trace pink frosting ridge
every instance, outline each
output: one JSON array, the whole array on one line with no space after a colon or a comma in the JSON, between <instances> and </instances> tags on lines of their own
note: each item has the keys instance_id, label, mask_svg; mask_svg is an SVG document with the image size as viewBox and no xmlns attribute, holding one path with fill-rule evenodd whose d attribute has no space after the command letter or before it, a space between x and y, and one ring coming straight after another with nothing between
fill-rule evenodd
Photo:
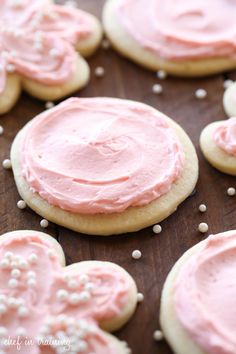
<instances>
[{"instance_id":1,"label":"pink frosting ridge","mask_svg":"<svg viewBox=\"0 0 236 354\"><path fill-rule=\"evenodd\" d=\"M220 125L220 126L216 128L213 134L213 138L217 146L223 150L227 153L231 155L236 156L236 118L234 117L227 120Z\"/></svg>"},{"instance_id":2,"label":"pink frosting ridge","mask_svg":"<svg viewBox=\"0 0 236 354\"><path fill-rule=\"evenodd\" d=\"M235 21L235 2L230 0L183 0L179 1L173 0L121 0L117 2L117 12L119 20L127 32L143 47L155 53L160 57L171 60L177 60L196 59L218 57L226 57L235 58L236 52L236 43L235 38L236 34Z\"/></svg>"},{"instance_id":3,"label":"pink frosting ridge","mask_svg":"<svg viewBox=\"0 0 236 354\"><path fill-rule=\"evenodd\" d=\"M0 11L1 15L0 24L0 38L1 42L0 57L4 57L11 66L11 72L16 72L21 74L26 77L47 85L56 85L65 83L71 76L75 68L76 59L78 55L74 47L79 41L88 37L93 29L93 24L91 15L77 9L64 6L54 5L48 0L24 0L20 1L14 0L3 0L0 4ZM0 93L3 92L5 85L0 85ZM7 73L9 65L4 69Z\"/></svg>"},{"instance_id":4,"label":"pink frosting ridge","mask_svg":"<svg viewBox=\"0 0 236 354\"><path fill-rule=\"evenodd\" d=\"M184 153L175 132L171 129L165 116L148 106L140 103L110 98L71 98L52 109L37 116L28 127L22 143L21 157L22 173L29 186L50 204L72 212L89 214L122 212L130 206L140 206L145 205L168 192L173 184L181 175L184 162Z\"/></svg>"},{"instance_id":5,"label":"pink frosting ridge","mask_svg":"<svg viewBox=\"0 0 236 354\"><path fill-rule=\"evenodd\" d=\"M212 235L202 242L200 248L183 266L177 278L174 288L174 301L176 313L178 319L193 341L200 346L203 351L209 354L235 354L236 342L235 332L236 326L236 308L235 304L236 292L235 272L236 268L236 230L229 233L221 233L216 235Z\"/></svg>"},{"instance_id":6,"label":"pink frosting ridge","mask_svg":"<svg viewBox=\"0 0 236 354\"><path fill-rule=\"evenodd\" d=\"M113 341L99 327L99 322L112 319L120 315L129 300L129 294L131 287L130 279L126 273L121 272L115 265L103 263L80 267L75 265L67 268L61 266L54 249L49 243L44 241L32 231L32 235L20 235L15 232L7 240L1 241L0 248L0 330L1 336L0 347L1 353L12 354L17 353L16 346L12 342L19 336L21 348L20 353L41 354L61 354L63 346L68 349L63 352L87 354L91 353L100 354L119 354ZM54 350L51 343L57 339L58 341ZM32 341L26 345L25 338Z\"/></svg>"}]
</instances>

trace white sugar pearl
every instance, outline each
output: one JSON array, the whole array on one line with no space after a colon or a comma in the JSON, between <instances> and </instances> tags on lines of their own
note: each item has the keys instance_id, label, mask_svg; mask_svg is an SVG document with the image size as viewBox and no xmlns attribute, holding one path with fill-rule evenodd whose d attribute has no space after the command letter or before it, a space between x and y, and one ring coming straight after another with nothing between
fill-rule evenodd
<instances>
[{"instance_id":1,"label":"white sugar pearl","mask_svg":"<svg viewBox=\"0 0 236 354\"><path fill-rule=\"evenodd\" d=\"M209 228L207 223L202 222L202 223L199 224L198 228L199 232L204 233L206 233L208 231L208 227Z\"/></svg>"},{"instance_id":2,"label":"white sugar pearl","mask_svg":"<svg viewBox=\"0 0 236 354\"><path fill-rule=\"evenodd\" d=\"M141 301L142 303L144 299L144 295L142 293L138 293L137 296L137 300L140 304Z\"/></svg>"},{"instance_id":3,"label":"white sugar pearl","mask_svg":"<svg viewBox=\"0 0 236 354\"><path fill-rule=\"evenodd\" d=\"M9 280L8 284L10 288L16 288L18 285L18 281L15 279L13 278Z\"/></svg>"},{"instance_id":4,"label":"white sugar pearl","mask_svg":"<svg viewBox=\"0 0 236 354\"><path fill-rule=\"evenodd\" d=\"M2 304L0 304L0 315L3 314L5 314L7 312L7 308L6 305Z\"/></svg>"},{"instance_id":5,"label":"white sugar pearl","mask_svg":"<svg viewBox=\"0 0 236 354\"><path fill-rule=\"evenodd\" d=\"M162 93L163 92L163 88L162 85L158 84L154 84L152 88L152 91L153 93L158 95Z\"/></svg>"},{"instance_id":6,"label":"white sugar pearl","mask_svg":"<svg viewBox=\"0 0 236 354\"><path fill-rule=\"evenodd\" d=\"M74 289L78 287L78 284L76 280L72 279L71 278L68 282L68 286L70 289Z\"/></svg>"},{"instance_id":7,"label":"white sugar pearl","mask_svg":"<svg viewBox=\"0 0 236 354\"><path fill-rule=\"evenodd\" d=\"M40 222L40 226L43 228L47 228L49 224L48 220L44 219L43 218Z\"/></svg>"},{"instance_id":8,"label":"white sugar pearl","mask_svg":"<svg viewBox=\"0 0 236 354\"><path fill-rule=\"evenodd\" d=\"M18 269L13 269L11 272L11 276L14 278L19 278L21 274L21 271Z\"/></svg>"},{"instance_id":9,"label":"white sugar pearl","mask_svg":"<svg viewBox=\"0 0 236 354\"><path fill-rule=\"evenodd\" d=\"M84 287L84 289L88 291L92 291L94 288L94 284L92 283L86 283Z\"/></svg>"},{"instance_id":10,"label":"white sugar pearl","mask_svg":"<svg viewBox=\"0 0 236 354\"><path fill-rule=\"evenodd\" d=\"M22 307L19 307L18 311L18 315L21 317L27 317L29 313L28 309L24 306L20 306Z\"/></svg>"},{"instance_id":11,"label":"white sugar pearl","mask_svg":"<svg viewBox=\"0 0 236 354\"><path fill-rule=\"evenodd\" d=\"M1 338L6 336L8 332L6 327L1 326L0 329L0 336Z\"/></svg>"},{"instance_id":12,"label":"white sugar pearl","mask_svg":"<svg viewBox=\"0 0 236 354\"><path fill-rule=\"evenodd\" d=\"M75 293L72 293L69 298L69 303L73 305L75 305L79 303L80 302L80 298L79 294Z\"/></svg>"},{"instance_id":13,"label":"white sugar pearl","mask_svg":"<svg viewBox=\"0 0 236 354\"><path fill-rule=\"evenodd\" d=\"M20 209L25 209L26 207L26 202L23 200L19 200L17 203L17 207Z\"/></svg>"},{"instance_id":14,"label":"white sugar pearl","mask_svg":"<svg viewBox=\"0 0 236 354\"><path fill-rule=\"evenodd\" d=\"M10 265L10 263L8 259L2 259L0 262L0 268L3 269L8 269Z\"/></svg>"},{"instance_id":15,"label":"white sugar pearl","mask_svg":"<svg viewBox=\"0 0 236 354\"><path fill-rule=\"evenodd\" d=\"M9 159L5 159L4 161L3 159L2 165L4 169L11 169L12 167L11 160Z\"/></svg>"},{"instance_id":16,"label":"white sugar pearl","mask_svg":"<svg viewBox=\"0 0 236 354\"><path fill-rule=\"evenodd\" d=\"M59 50L57 48L53 48L49 51L49 55L54 58L57 58L60 54Z\"/></svg>"},{"instance_id":17,"label":"white sugar pearl","mask_svg":"<svg viewBox=\"0 0 236 354\"><path fill-rule=\"evenodd\" d=\"M11 252L9 251L5 253L5 257L9 259L10 261L13 257L15 255Z\"/></svg>"},{"instance_id":18,"label":"white sugar pearl","mask_svg":"<svg viewBox=\"0 0 236 354\"><path fill-rule=\"evenodd\" d=\"M161 233L162 229L161 225L157 224L153 226L153 231L156 235L157 234Z\"/></svg>"},{"instance_id":19,"label":"white sugar pearl","mask_svg":"<svg viewBox=\"0 0 236 354\"><path fill-rule=\"evenodd\" d=\"M18 302L16 298L11 297L11 298L8 299L8 306L11 308L17 308L18 306Z\"/></svg>"},{"instance_id":20,"label":"white sugar pearl","mask_svg":"<svg viewBox=\"0 0 236 354\"><path fill-rule=\"evenodd\" d=\"M134 250L132 253L132 258L138 260L136 259L140 259L142 255L141 251L139 250Z\"/></svg>"},{"instance_id":21,"label":"white sugar pearl","mask_svg":"<svg viewBox=\"0 0 236 354\"><path fill-rule=\"evenodd\" d=\"M110 48L110 43L108 39L104 39L102 42L101 47L102 45L102 48L106 50Z\"/></svg>"},{"instance_id":22,"label":"white sugar pearl","mask_svg":"<svg viewBox=\"0 0 236 354\"><path fill-rule=\"evenodd\" d=\"M5 302L7 298L6 295L2 294L0 294L0 302Z\"/></svg>"},{"instance_id":23,"label":"white sugar pearl","mask_svg":"<svg viewBox=\"0 0 236 354\"><path fill-rule=\"evenodd\" d=\"M158 330L156 330L155 332L154 330L153 337L155 341L161 341L163 338L164 337L162 331Z\"/></svg>"},{"instance_id":24,"label":"white sugar pearl","mask_svg":"<svg viewBox=\"0 0 236 354\"><path fill-rule=\"evenodd\" d=\"M26 329L23 327L18 327L16 330L16 335L19 336L25 336L27 333Z\"/></svg>"},{"instance_id":25,"label":"white sugar pearl","mask_svg":"<svg viewBox=\"0 0 236 354\"><path fill-rule=\"evenodd\" d=\"M226 89L230 87L233 83L233 81L229 79L227 80L225 80L223 84L224 89Z\"/></svg>"},{"instance_id":26,"label":"white sugar pearl","mask_svg":"<svg viewBox=\"0 0 236 354\"><path fill-rule=\"evenodd\" d=\"M8 73L14 73L15 72L15 68L14 64L9 64L11 63L7 64L6 69Z\"/></svg>"},{"instance_id":27,"label":"white sugar pearl","mask_svg":"<svg viewBox=\"0 0 236 354\"><path fill-rule=\"evenodd\" d=\"M38 259L38 256L36 254L32 253L29 257L28 259L31 264L33 264L37 263Z\"/></svg>"},{"instance_id":28,"label":"white sugar pearl","mask_svg":"<svg viewBox=\"0 0 236 354\"><path fill-rule=\"evenodd\" d=\"M167 75L166 71L162 70L159 70L157 73L157 77L161 80L162 80L166 79Z\"/></svg>"},{"instance_id":29,"label":"white sugar pearl","mask_svg":"<svg viewBox=\"0 0 236 354\"><path fill-rule=\"evenodd\" d=\"M236 193L236 192L235 188L231 187L227 189L227 192L228 196L234 196Z\"/></svg>"},{"instance_id":30,"label":"white sugar pearl","mask_svg":"<svg viewBox=\"0 0 236 354\"><path fill-rule=\"evenodd\" d=\"M27 276L28 280L30 278L35 278L36 277L36 273L33 271L29 271L27 272Z\"/></svg>"},{"instance_id":31,"label":"white sugar pearl","mask_svg":"<svg viewBox=\"0 0 236 354\"><path fill-rule=\"evenodd\" d=\"M35 287L36 285L36 280L33 278L31 278L27 280L27 285L30 287Z\"/></svg>"},{"instance_id":32,"label":"white sugar pearl","mask_svg":"<svg viewBox=\"0 0 236 354\"><path fill-rule=\"evenodd\" d=\"M4 132L4 129L1 125L0 127L0 134L1 136Z\"/></svg>"},{"instance_id":33,"label":"white sugar pearl","mask_svg":"<svg viewBox=\"0 0 236 354\"><path fill-rule=\"evenodd\" d=\"M199 211L203 213L206 212L207 208L205 204L201 204L200 206L199 204Z\"/></svg>"},{"instance_id":34,"label":"white sugar pearl","mask_svg":"<svg viewBox=\"0 0 236 354\"><path fill-rule=\"evenodd\" d=\"M98 77L103 77L105 73L105 69L102 67L97 67L95 70L95 76Z\"/></svg>"},{"instance_id":35,"label":"white sugar pearl","mask_svg":"<svg viewBox=\"0 0 236 354\"><path fill-rule=\"evenodd\" d=\"M68 298L68 293L65 289L61 289L57 291L56 295L59 300L64 300Z\"/></svg>"},{"instance_id":36,"label":"white sugar pearl","mask_svg":"<svg viewBox=\"0 0 236 354\"><path fill-rule=\"evenodd\" d=\"M54 107L55 105L53 102L49 101L45 103L45 107L46 109L50 109Z\"/></svg>"},{"instance_id":37,"label":"white sugar pearl","mask_svg":"<svg viewBox=\"0 0 236 354\"><path fill-rule=\"evenodd\" d=\"M207 94L207 91L204 89L197 89L195 92L195 97L198 99L202 99L206 98Z\"/></svg>"},{"instance_id":38,"label":"white sugar pearl","mask_svg":"<svg viewBox=\"0 0 236 354\"><path fill-rule=\"evenodd\" d=\"M28 267L28 262L26 260L22 259L19 261L19 268L22 269L27 269Z\"/></svg>"},{"instance_id":39,"label":"white sugar pearl","mask_svg":"<svg viewBox=\"0 0 236 354\"><path fill-rule=\"evenodd\" d=\"M82 274L79 279L80 283L85 284L89 281L89 279L88 275L84 274Z\"/></svg>"},{"instance_id":40,"label":"white sugar pearl","mask_svg":"<svg viewBox=\"0 0 236 354\"><path fill-rule=\"evenodd\" d=\"M91 298L91 297L90 293L86 291L84 291L79 294L80 301L86 302L87 301Z\"/></svg>"}]
</instances>

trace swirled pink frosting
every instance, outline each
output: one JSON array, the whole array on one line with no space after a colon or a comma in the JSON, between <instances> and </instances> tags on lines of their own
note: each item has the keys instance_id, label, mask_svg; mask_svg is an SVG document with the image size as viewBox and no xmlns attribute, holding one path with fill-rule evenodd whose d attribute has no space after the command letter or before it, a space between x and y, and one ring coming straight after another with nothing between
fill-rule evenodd
<instances>
[{"instance_id":1,"label":"swirled pink frosting","mask_svg":"<svg viewBox=\"0 0 236 354\"><path fill-rule=\"evenodd\" d=\"M184 154L178 138L170 127L165 116L148 106L140 103L110 98L71 98L54 108L39 115L27 128L22 145L21 155L22 173L29 186L50 204L75 213L84 213L88 214L121 212L130 206L144 206L169 191L172 185L182 173L184 161Z\"/></svg>"},{"instance_id":2,"label":"swirled pink frosting","mask_svg":"<svg viewBox=\"0 0 236 354\"><path fill-rule=\"evenodd\" d=\"M91 34L93 24L91 15L77 9L52 4L50 0L23 0L20 2L16 0L3 0L0 4L0 11L1 15L0 24L0 38L1 44L0 53L0 57L5 59L8 65L4 67L5 75L10 65L10 72L16 72L26 77L37 81L47 85L55 85L62 84L68 80L74 72L76 60L78 55L74 47L80 40L85 38ZM4 91L5 86L1 79L0 84L0 93Z\"/></svg>"},{"instance_id":3,"label":"swirled pink frosting","mask_svg":"<svg viewBox=\"0 0 236 354\"><path fill-rule=\"evenodd\" d=\"M183 266L177 278L174 288L174 301L177 318L195 343L197 343L203 351L209 354L235 354L236 342L235 332L236 328L236 308L235 304L236 292L236 283L235 279L236 263L236 230L230 234L222 233L211 236L201 243L201 247Z\"/></svg>"},{"instance_id":4,"label":"swirled pink frosting","mask_svg":"<svg viewBox=\"0 0 236 354\"><path fill-rule=\"evenodd\" d=\"M52 245L45 241L33 231L28 235L19 234L16 230L8 238L0 243L0 324L1 336L0 347L1 353L13 354L17 352L31 354L67 353L96 354L118 354L118 349L114 340L107 336L99 327L99 321L110 320L119 316L129 300L129 295L132 284L128 275L113 264L90 262L88 267L84 261L82 268L78 263L76 266L62 267ZM55 339L59 340L55 350L51 344ZM20 350L12 341L18 339ZM67 350L62 348L63 341L67 342ZM73 348L77 344L77 349ZM49 337L50 341L46 342Z\"/></svg>"},{"instance_id":5,"label":"swirled pink frosting","mask_svg":"<svg viewBox=\"0 0 236 354\"><path fill-rule=\"evenodd\" d=\"M236 156L236 118L233 117L225 121L219 126L216 128L213 134L213 138L217 146L219 147L227 153L231 155Z\"/></svg>"},{"instance_id":6,"label":"swirled pink frosting","mask_svg":"<svg viewBox=\"0 0 236 354\"><path fill-rule=\"evenodd\" d=\"M121 0L117 2L117 14L122 25L129 34L143 47L155 53L160 57L171 60L178 60L195 59L215 57L230 57L235 58L236 54L236 47L235 6L235 2L231 0L183 0L179 1L173 0Z\"/></svg>"}]
</instances>

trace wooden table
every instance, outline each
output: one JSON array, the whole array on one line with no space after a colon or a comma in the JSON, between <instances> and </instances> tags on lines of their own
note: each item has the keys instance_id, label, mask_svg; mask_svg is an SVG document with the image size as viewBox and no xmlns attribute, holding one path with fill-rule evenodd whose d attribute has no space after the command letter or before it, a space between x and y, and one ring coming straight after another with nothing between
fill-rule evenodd
<instances>
[{"instance_id":1,"label":"wooden table","mask_svg":"<svg viewBox=\"0 0 236 354\"><path fill-rule=\"evenodd\" d=\"M158 343L154 342L153 337L154 330L159 328L158 322L160 297L163 283L170 269L183 252L201 240L205 237L197 231L198 224L203 221L209 223L209 233L215 233L235 228L236 224L235 199L227 196L226 191L229 186L235 186L235 179L217 172L204 159L199 149L199 135L203 127L210 122L226 118L222 106L223 83L226 78L235 78L235 74L220 75L205 79L187 80L168 78L161 82L164 91L162 95L157 96L152 93L152 85L158 82L154 73L148 71L137 66L115 53L112 49L108 50L101 49L89 60L92 74L90 84L78 94L83 97L90 96L111 96L132 99L146 103L156 107L180 123L192 139L197 149L200 162L200 176L196 194L184 202L172 216L162 223L163 230L160 235L153 235L151 227L137 233L108 238L84 236L55 225L51 224L46 231L56 238L62 246L66 254L68 264L83 260L107 260L116 262L129 271L136 280L139 290L145 297L145 301L139 305L135 314L129 323L116 334L121 339L127 341L135 354L168 354L172 353L165 341ZM22 211L17 208L16 204L19 199L11 171L7 171L0 167L0 233L20 229L29 229L42 230L39 225L41 218L29 209ZM4 135L0 137L0 160L9 157L9 152L12 140L20 128L28 121L44 109L44 103L23 94L15 108L7 115L0 117L0 123L4 128ZM79 0L78 3L82 8L100 16L104 0ZM205 100L197 100L194 95L196 88L205 88L209 94ZM95 78L94 69L98 66L103 66L106 72L104 78ZM141 249L143 256L138 262L132 259L131 254L134 249ZM205 203L208 208L206 214L201 214L198 210L199 203Z\"/></svg>"}]
</instances>

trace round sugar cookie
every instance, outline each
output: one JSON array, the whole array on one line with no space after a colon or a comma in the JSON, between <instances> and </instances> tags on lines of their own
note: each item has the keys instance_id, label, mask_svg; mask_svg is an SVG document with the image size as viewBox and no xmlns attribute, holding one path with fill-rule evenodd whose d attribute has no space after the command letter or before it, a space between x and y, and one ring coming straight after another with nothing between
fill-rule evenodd
<instances>
[{"instance_id":1,"label":"round sugar cookie","mask_svg":"<svg viewBox=\"0 0 236 354\"><path fill-rule=\"evenodd\" d=\"M229 117L235 117L236 115L236 83L234 83L228 87L225 91L223 98L223 104L225 112Z\"/></svg>"},{"instance_id":2,"label":"round sugar cookie","mask_svg":"<svg viewBox=\"0 0 236 354\"><path fill-rule=\"evenodd\" d=\"M81 352L85 354L93 353L98 354L128 354L128 347L112 335L107 333L119 329L128 321L135 311L137 300L137 289L133 278L122 268L114 263L94 261L87 261L76 263L66 267L64 253L59 243L49 235L34 230L22 230L6 233L0 237L0 275L1 341L0 348L3 353L9 350L7 338L17 339L21 346L21 352L25 352L27 344L31 339L33 352L48 353L52 351L58 353L67 352L74 353Z\"/></svg>"},{"instance_id":3,"label":"round sugar cookie","mask_svg":"<svg viewBox=\"0 0 236 354\"><path fill-rule=\"evenodd\" d=\"M160 0L106 0L103 12L103 22L106 34L115 48L123 55L143 66L155 71L161 69L173 75L186 77L203 76L217 73L235 68L236 64L235 56L236 48L233 38L235 26L234 9L235 3L225 0L211 0L207 1L197 0L192 1L184 0L180 4L173 0L164 2Z\"/></svg>"},{"instance_id":4,"label":"round sugar cookie","mask_svg":"<svg viewBox=\"0 0 236 354\"><path fill-rule=\"evenodd\" d=\"M192 193L198 178L198 159L194 148L189 138L180 126L172 120L152 107L137 102L112 98L70 98L54 108L42 113L26 125L16 136L11 149L11 159L16 185L21 196L30 207L40 215L51 221L82 233L97 235L108 235L134 232L163 220L176 210L179 204Z\"/></svg>"},{"instance_id":5,"label":"round sugar cookie","mask_svg":"<svg viewBox=\"0 0 236 354\"><path fill-rule=\"evenodd\" d=\"M165 282L161 298L160 319L161 325L165 338L175 354L234 354L236 345L234 336L236 325L234 314L235 310L234 302L236 285L233 277L236 267L235 249L236 239L236 231L234 230L215 235L211 235L205 240L196 245L190 249L179 259L170 272Z\"/></svg>"},{"instance_id":6,"label":"round sugar cookie","mask_svg":"<svg viewBox=\"0 0 236 354\"><path fill-rule=\"evenodd\" d=\"M99 21L92 15L76 8L54 4L51 0L27 0L23 2L4 0L0 6L1 17L0 22L1 27L0 34L1 41L0 48L0 114L8 112L15 104L20 94L21 88L33 96L46 101L60 99L80 89L86 85L89 79L90 73L89 67L84 58L94 53L102 40L102 30Z\"/></svg>"},{"instance_id":7,"label":"round sugar cookie","mask_svg":"<svg viewBox=\"0 0 236 354\"><path fill-rule=\"evenodd\" d=\"M203 154L210 164L217 169L222 172L232 175L236 175L236 136L235 132L236 126L236 118L232 118L224 121L218 121L210 124L204 128L201 134L200 139L200 146Z\"/></svg>"}]
</instances>

